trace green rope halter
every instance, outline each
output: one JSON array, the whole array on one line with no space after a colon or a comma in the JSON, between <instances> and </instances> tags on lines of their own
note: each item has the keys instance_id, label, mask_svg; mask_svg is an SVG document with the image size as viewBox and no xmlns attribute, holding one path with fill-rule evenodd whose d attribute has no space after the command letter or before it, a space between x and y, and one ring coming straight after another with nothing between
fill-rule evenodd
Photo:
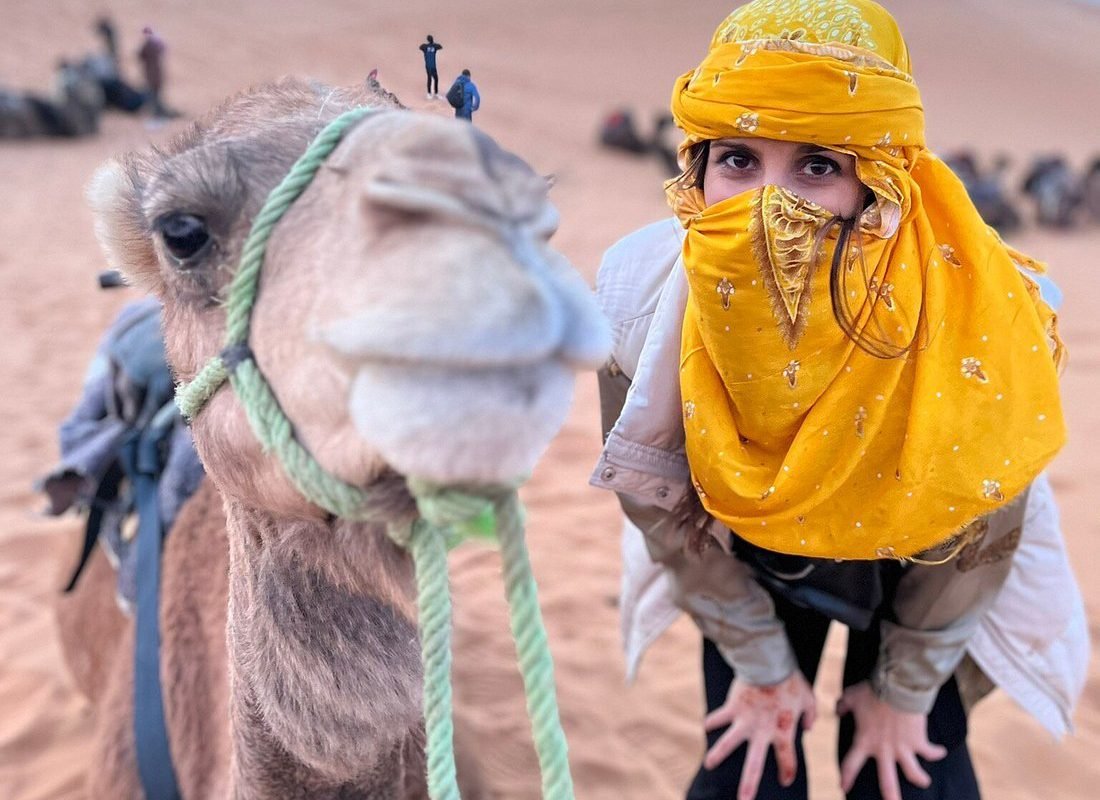
<instances>
[{"instance_id":1,"label":"green rope halter","mask_svg":"<svg viewBox=\"0 0 1100 800\"><path fill-rule=\"evenodd\" d=\"M523 510L515 486L488 487L474 494L410 478L407 482L420 516L412 525L387 525L391 539L412 552L416 570L419 626L424 677L423 700L427 734L427 771L430 796L435 800L459 799L453 747L451 671L451 606L446 551L469 536L495 537L500 541L510 617L542 778L543 798L568 800L574 797L564 735L560 725L553 678L553 669L524 538ZM360 521L382 521L375 509L371 490L350 485L325 470L299 441L248 346L250 322L269 236L278 220L307 187L320 166L352 126L379 109L356 108L341 115L324 128L267 199L253 223L228 294L226 344L221 354L212 358L191 382L178 386L177 403L183 415L191 421L228 379L243 406L253 431L267 452L274 452L297 489L313 503L339 517Z\"/></svg>"}]
</instances>

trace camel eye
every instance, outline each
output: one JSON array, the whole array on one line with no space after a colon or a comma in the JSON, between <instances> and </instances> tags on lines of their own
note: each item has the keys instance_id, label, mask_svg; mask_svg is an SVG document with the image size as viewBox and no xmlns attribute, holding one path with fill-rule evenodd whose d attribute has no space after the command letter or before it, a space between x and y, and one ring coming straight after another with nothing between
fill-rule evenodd
<instances>
[{"instance_id":1,"label":"camel eye","mask_svg":"<svg viewBox=\"0 0 1100 800\"><path fill-rule=\"evenodd\" d=\"M182 264L193 259L206 249L211 239L205 220L192 214L173 212L160 218L155 225L169 254Z\"/></svg>"}]
</instances>

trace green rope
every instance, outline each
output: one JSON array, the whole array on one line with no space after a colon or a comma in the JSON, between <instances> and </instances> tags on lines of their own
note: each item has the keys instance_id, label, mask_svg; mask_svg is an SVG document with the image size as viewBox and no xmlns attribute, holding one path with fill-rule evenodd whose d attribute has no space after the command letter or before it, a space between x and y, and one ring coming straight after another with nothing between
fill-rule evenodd
<instances>
[{"instance_id":1,"label":"green rope","mask_svg":"<svg viewBox=\"0 0 1100 800\"><path fill-rule=\"evenodd\" d=\"M524 537L523 510L514 492L502 510L502 521L500 536L506 592L510 614L510 623L526 694L528 716L530 720L541 772L543 797L555 800L573 799L573 787L567 756L567 745L561 725L556 698L552 663Z\"/></svg>"},{"instance_id":2,"label":"green rope","mask_svg":"<svg viewBox=\"0 0 1100 800\"><path fill-rule=\"evenodd\" d=\"M435 800L459 800L455 765L451 675L451 604L446 551L468 537L500 538L511 627L515 640L542 778L543 796L551 800L572 800L573 793L564 735L561 729L553 680L553 669L523 535L522 511L515 486L487 487L471 492L408 478L408 485L421 516L410 525L388 525L388 533L395 542L412 552L415 565L423 674L423 690L429 794ZM193 419L228 378L240 401L255 435L267 452L274 452L297 489L312 502L337 516L360 521L378 520L371 492L346 483L325 470L296 438L294 430L248 348L249 328L267 243L275 224L301 193L348 129L374 109L360 108L346 113L327 125L266 200L244 245L240 266L228 290L226 347L222 356L212 358L193 380L177 389L177 404L186 418Z\"/></svg>"},{"instance_id":3,"label":"green rope","mask_svg":"<svg viewBox=\"0 0 1100 800\"><path fill-rule=\"evenodd\" d=\"M357 108L343 114L325 127L268 197L254 221L243 248L240 265L230 288L227 310L227 346L247 342L251 312L258 289L260 272L271 232L278 221L309 184L324 161L339 143L347 130L376 109L370 108Z\"/></svg>"},{"instance_id":4,"label":"green rope","mask_svg":"<svg viewBox=\"0 0 1100 800\"><path fill-rule=\"evenodd\" d=\"M231 377L231 382L242 403L254 432L266 451L275 453L299 491L317 505L340 517L361 521L373 520L371 492L344 482L325 470L296 438L293 426L282 410L270 386L253 360L246 360L241 363Z\"/></svg>"},{"instance_id":5,"label":"green rope","mask_svg":"<svg viewBox=\"0 0 1100 800\"><path fill-rule=\"evenodd\" d=\"M451 667L452 659L451 634L451 604L447 566L447 551L443 537L422 520L414 524L411 544L415 567L418 595L418 621L423 672L422 696L427 739L426 756L429 796L435 800L456 800L460 797L457 780L453 736Z\"/></svg>"},{"instance_id":6,"label":"green rope","mask_svg":"<svg viewBox=\"0 0 1100 800\"><path fill-rule=\"evenodd\" d=\"M176 397L177 405L185 419L191 420L227 379L229 373L224 363L220 357L214 357L208 362L194 379L188 383L177 386Z\"/></svg>"},{"instance_id":7,"label":"green rope","mask_svg":"<svg viewBox=\"0 0 1100 800\"><path fill-rule=\"evenodd\" d=\"M413 533L413 542L429 536L440 542L434 552L444 553L443 542L448 535L486 535L484 527L487 514L494 518L498 527L496 534L501 544L510 622L526 693L528 713L541 772L543 797L549 800L570 800L574 796L567 755L567 744L561 728L553 677L553 668L523 534L523 512L514 487L485 488L474 494L410 479L409 487L416 501L424 527ZM436 792L434 780L446 780L446 770L454 771L451 720L433 732L432 719L428 718L428 737L429 791L433 798L453 796ZM436 585L426 588L421 584L420 614L430 613L433 626L440 615L446 615L449 630L450 600L436 597ZM421 616L425 686L425 708L441 699L436 692L429 693L429 676L435 680L440 668L436 663L429 666L425 621ZM415 549L418 581L421 568L419 552ZM445 746L450 762L438 750ZM439 774L433 774L433 764L438 764ZM448 675L447 701L450 692Z\"/></svg>"},{"instance_id":8,"label":"green rope","mask_svg":"<svg viewBox=\"0 0 1100 800\"><path fill-rule=\"evenodd\" d=\"M373 519L371 493L346 483L328 473L296 439L292 425L282 410L269 384L247 350L242 358L231 370L220 356L211 360L192 381L177 390L177 402L184 416L192 420L228 376L240 397L253 431L267 452L274 452L299 491L317 505L338 516L360 521ZM342 115L325 127L267 198L253 224L242 251L240 265L229 287L226 305L226 351L248 344L251 315L259 288L259 280L269 238L274 226L306 188L323 162L339 143L348 129L376 109L357 108Z\"/></svg>"}]
</instances>

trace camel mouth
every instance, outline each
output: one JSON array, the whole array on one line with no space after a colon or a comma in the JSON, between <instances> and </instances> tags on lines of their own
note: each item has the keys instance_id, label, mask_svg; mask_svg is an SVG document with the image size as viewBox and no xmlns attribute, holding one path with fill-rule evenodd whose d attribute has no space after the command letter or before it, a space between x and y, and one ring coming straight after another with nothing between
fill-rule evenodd
<instances>
[{"instance_id":1,"label":"camel mouth","mask_svg":"<svg viewBox=\"0 0 1100 800\"><path fill-rule=\"evenodd\" d=\"M399 473L439 483L476 485L507 483L528 476L565 419L573 397L574 371L562 360L553 358L530 364L476 368L380 361L360 364L352 384L349 399L349 412L359 434Z\"/></svg>"},{"instance_id":2,"label":"camel mouth","mask_svg":"<svg viewBox=\"0 0 1100 800\"><path fill-rule=\"evenodd\" d=\"M448 371L473 370L503 370L559 362L575 370L598 368L605 361L609 347L609 331L601 314L565 314L548 301L495 322L473 319L443 323L429 337L410 334L424 323L410 318L406 311L371 311L331 323L313 337L356 364Z\"/></svg>"},{"instance_id":3,"label":"camel mouth","mask_svg":"<svg viewBox=\"0 0 1100 800\"><path fill-rule=\"evenodd\" d=\"M411 323L406 314L389 314L382 312L342 320L328 326L316 338L356 363L394 368L433 369L442 371L479 370L505 370L563 359L569 361L559 351L563 334L561 321L556 319L539 319L535 313L498 329L473 323L467 326L425 338L410 336Z\"/></svg>"}]
</instances>

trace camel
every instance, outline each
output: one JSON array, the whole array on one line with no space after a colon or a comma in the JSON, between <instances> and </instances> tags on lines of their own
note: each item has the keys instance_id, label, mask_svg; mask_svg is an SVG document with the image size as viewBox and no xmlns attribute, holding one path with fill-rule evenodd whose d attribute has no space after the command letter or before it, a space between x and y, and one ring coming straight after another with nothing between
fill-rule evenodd
<instances>
[{"instance_id":1,"label":"camel","mask_svg":"<svg viewBox=\"0 0 1100 800\"><path fill-rule=\"evenodd\" d=\"M682 136L674 124L672 116L666 113L658 114L654 120L653 132L647 139L639 134L632 112L626 109L619 109L608 115L601 126L599 137L603 146L637 155L655 154L670 176L676 176L681 172L677 159L677 152Z\"/></svg>"},{"instance_id":2,"label":"camel","mask_svg":"<svg viewBox=\"0 0 1100 800\"><path fill-rule=\"evenodd\" d=\"M1087 168L1081 183L1082 202L1091 222L1100 224L1100 158L1095 158Z\"/></svg>"},{"instance_id":3,"label":"camel","mask_svg":"<svg viewBox=\"0 0 1100 800\"><path fill-rule=\"evenodd\" d=\"M97 133L99 126L99 117L104 105L103 92L98 80L81 65L74 65L62 60L58 65L55 77L55 92L49 97L30 92L21 92L0 88L0 139L48 136L53 137L80 137Z\"/></svg>"},{"instance_id":4,"label":"camel","mask_svg":"<svg viewBox=\"0 0 1100 800\"><path fill-rule=\"evenodd\" d=\"M1010 162L1006 155L997 155L987 169L980 168L976 154L969 150L962 150L944 157L945 162L963 183L971 200L984 221L1003 235L1010 234L1019 228L1022 221L1019 213L1009 197L1005 178Z\"/></svg>"},{"instance_id":5,"label":"camel","mask_svg":"<svg viewBox=\"0 0 1100 800\"><path fill-rule=\"evenodd\" d=\"M112 265L162 300L167 358L179 382L189 381L223 345L225 292L251 221L265 198L324 125L349 108L369 104L385 109L355 124L275 228L268 246L251 326L251 347L299 439L326 469L349 484L375 489L386 518L408 521L415 513L406 477L462 486L504 483L528 473L565 418L577 369L597 367L607 355L609 335L586 284L547 243L557 224L546 180L471 125L407 110L375 83L344 89L287 79L231 98L161 150L123 157L102 167L88 188L100 240ZM161 673L168 732L179 786L185 798L425 798L421 673L411 560L386 535L382 525L338 519L304 499L254 437L235 392L223 387L194 419L191 432L209 477L181 512L165 542L161 593ZM113 576L98 554L74 595L62 601L60 628L72 672L94 706L97 749L88 785L90 797L139 798L132 727L132 622L112 607ZM489 797L468 751L458 757L464 797Z\"/></svg>"},{"instance_id":6,"label":"camel","mask_svg":"<svg viewBox=\"0 0 1100 800\"><path fill-rule=\"evenodd\" d=\"M1081 202L1081 187L1065 158L1061 156L1035 158L1024 179L1022 189L1025 194L1033 198L1036 209L1036 220L1045 227L1069 228L1075 224L1077 209Z\"/></svg>"}]
</instances>

